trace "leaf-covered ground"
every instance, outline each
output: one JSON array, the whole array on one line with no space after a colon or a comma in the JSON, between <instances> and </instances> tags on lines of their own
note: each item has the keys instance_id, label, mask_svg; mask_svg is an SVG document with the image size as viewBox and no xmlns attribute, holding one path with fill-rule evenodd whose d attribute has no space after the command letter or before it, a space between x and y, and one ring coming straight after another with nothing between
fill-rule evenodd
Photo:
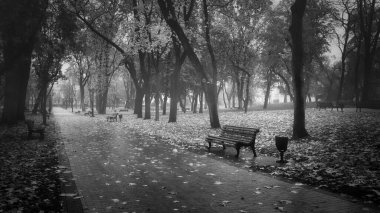
<instances>
[{"instance_id":1,"label":"leaf-covered ground","mask_svg":"<svg viewBox=\"0 0 380 213\"><path fill-rule=\"evenodd\" d=\"M246 165L253 169L284 177L342 194L349 194L360 200L369 203L380 204L380 111L373 110L357 113L352 109L346 109L344 113L327 110L306 109L307 130L312 137L302 140L291 140L285 157L290 161L285 165L274 166ZM149 135L161 137L172 143L197 149L205 149L204 139L209 134L219 134L218 130L209 129L208 114L178 113L178 123L167 123L168 116L161 116L160 121L138 119L130 112L124 116L122 123L126 128L132 128ZM274 135L283 135L291 137L293 117L293 110L276 110L272 111L251 111L246 114L239 111L221 111L219 115L222 125L232 125L250 127L257 127L261 130L256 142L256 148L259 154L278 157L278 152L274 143ZM244 159L248 165L252 160ZM97 119L106 119L103 117L98 115Z\"/></svg>"},{"instance_id":2,"label":"leaf-covered ground","mask_svg":"<svg viewBox=\"0 0 380 213\"><path fill-rule=\"evenodd\" d=\"M244 166L256 171L262 171L272 175L284 177L338 193L351 194L355 199L369 203L380 205L380 111L375 110L358 113L348 109L343 113L326 110L306 109L307 129L311 136L307 139L298 141L291 140L285 157L290 162L281 166L265 166L252 164L252 157L240 158ZM58 160L55 140L48 135L44 142L37 139L26 141L26 124L20 124L11 128L0 127L0 212L15 212L44 210L46 212L55 212L60 210L60 189ZM130 128L140 133L160 138L170 143L195 150L205 151L204 139L209 134L218 134L220 130L210 129L208 114L178 113L178 123L168 123L168 116L161 116L159 121L138 119L130 112L124 112L123 122L106 123L106 115L98 115L94 118L88 118L111 126L115 125L123 127L126 131ZM222 125L232 125L250 127L257 127L261 129L256 142L256 148L259 155L279 157L274 144L274 135L282 135L291 136L292 124L292 110L277 110L275 111L251 111L246 114L239 111L220 111L220 120ZM55 134L54 124L47 127L50 134Z\"/></svg>"},{"instance_id":3,"label":"leaf-covered ground","mask_svg":"<svg viewBox=\"0 0 380 213\"><path fill-rule=\"evenodd\" d=\"M41 141L38 139L26 140L27 130L25 123L20 123L12 127L0 126L0 171L0 212L60 212L60 201L59 197L60 189L59 175L57 171L58 159L54 141L47 139Z\"/></svg>"}]
</instances>

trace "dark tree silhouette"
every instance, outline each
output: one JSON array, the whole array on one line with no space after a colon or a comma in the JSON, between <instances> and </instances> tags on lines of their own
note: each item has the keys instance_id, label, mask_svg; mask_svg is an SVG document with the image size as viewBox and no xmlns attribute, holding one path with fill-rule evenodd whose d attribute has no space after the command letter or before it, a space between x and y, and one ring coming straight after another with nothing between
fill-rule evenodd
<instances>
[{"instance_id":1,"label":"dark tree silhouette","mask_svg":"<svg viewBox=\"0 0 380 213\"><path fill-rule=\"evenodd\" d=\"M292 18L291 23L289 30L291 35L292 63L293 73L294 95L294 111L293 134L293 138L297 139L302 138L308 136L305 126L305 103L303 67L303 40L302 36L303 24L303 18L305 10L306 4L306 0L296 0L292 6L291 9Z\"/></svg>"},{"instance_id":2,"label":"dark tree silhouette","mask_svg":"<svg viewBox=\"0 0 380 213\"><path fill-rule=\"evenodd\" d=\"M3 42L3 57L4 59L3 66L5 78L4 107L2 118L2 123L13 124L25 119L24 112L26 96L27 86L29 78L32 53L36 41L37 35L41 28L45 16L48 0L24 1L2 0L0 3L0 13L2 17L0 20L0 35Z\"/></svg>"},{"instance_id":3,"label":"dark tree silhouette","mask_svg":"<svg viewBox=\"0 0 380 213\"><path fill-rule=\"evenodd\" d=\"M206 99L208 103L210 120L210 124L212 128L219 128L220 126L219 118L218 113L217 91L216 82L217 72L214 54L211 45L209 34L210 25L208 17L208 12L207 5L205 1L203 3L203 10L205 17L204 21L207 47L211 58L212 68L212 75L209 77L195 52L193 47L190 42L182 27L176 18L176 13L173 2L170 0L158 0L159 7L166 22L173 32L176 34L193 66L202 78L202 82L206 95Z\"/></svg>"}]
</instances>

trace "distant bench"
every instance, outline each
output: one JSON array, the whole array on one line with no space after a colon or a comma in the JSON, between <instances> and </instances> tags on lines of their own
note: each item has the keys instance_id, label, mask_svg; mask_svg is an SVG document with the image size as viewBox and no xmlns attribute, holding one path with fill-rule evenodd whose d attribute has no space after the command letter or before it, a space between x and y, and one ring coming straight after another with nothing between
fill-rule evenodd
<instances>
[{"instance_id":1,"label":"distant bench","mask_svg":"<svg viewBox=\"0 0 380 213\"><path fill-rule=\"evenodd\" d=\"M28 133L28 139L31 139L32 138L32 134L35 133L41 134L40 135L40 139L44 139L45 129L45 128L41 126L37 127L34 126L34 121L32 120L25 120L26 125L27 123Z\"/></svg>"},{"instance_id":2,"label":"distant bench","mask_svg":"<svg viewBox=\"0 0 380 213\"><path fill-rule=\"evenodd\" d=\"M331 102L316 102L316 108L320 110L321 109L326 109L331 108L331 112L334 108L336 108L338 112L340 108L341 112L343 112L343 108L348 106L352 106L356 107L356 112L360 111L361 113L361 109L363 104L359 102L357 103L352 102L354 101L346 100L348 101L343 100L334 104Z\"/></svg>"},{"instance_id":3,"label":"distant bench","mask_svg":"<svg viewBox=\"0 0 380 213\"><path fill-rule=\"evenodd\" d=\"M222 128L222 133L218 136L208 135L205 139L209 146L208 147L208 151L210 151L211 145L213 143L221 144L223 146L223 150L225 150L226 146L233 147L235 148L237 152L236 156L238 159L240 152L240 148L243 147L251 147L254 157L258 157L257 156L255 149L255 142L256 136L259 131L259 129L253 128L239 127L227 125Z\"/></svg>"},{"instance_id":4,"label":"distant bench","mask_svg":"<svg viewBox=\"0 0 380 213\"><path fill-rule=\"evenodd\" d=\"M326 109L331 108L332 111L334 107L334 106L332 102L316 102L316 105L317 109Z\"/></svg>"},{"instance_id":5,"label":"distant bench","mask_svg":"<svg viewBox=\"0 0 380 213\"><path fill-rule=\"evenodd\" d=\"M84 116L88 116L93 117L92 115L92 111L88 111L84 113Z\"/></svg>"},{"instance_id":6,"label":"distant bench","mask_svg":"<svg viewBox=\"0 0 380 213\"><path fill-rule=\"evenodd\" d=\"M107 121L111 121L109 122L113 121L117 121L118 113L114 113L110 116L108 116L106 117Z\"/></svg>"}]
</instances>

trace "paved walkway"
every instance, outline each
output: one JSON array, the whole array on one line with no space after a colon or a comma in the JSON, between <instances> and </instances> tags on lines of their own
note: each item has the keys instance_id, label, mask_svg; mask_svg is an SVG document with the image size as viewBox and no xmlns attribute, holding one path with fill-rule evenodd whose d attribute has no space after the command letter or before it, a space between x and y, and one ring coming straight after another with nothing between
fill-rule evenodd
<instances>
[{"instance_id":1,"label":"paved walkway","mask_svg":"<svg viewBox=\"0 0 380 213\"><path fill-rule=\"evenodd\" d=\"M289 183L264 175L236 167L214 158L210 158L207 154L197 154L180 149L151 137L140 135L129 129L123 128L123 124L119 122L111 122L73 114L57 107L54 112L58 127L70 164L75 183L82 197L82 204L85 212L230 212L376 212L375 210L335 197L330 193L314 190L297 183Z\"/></svg>"}]
</instances>

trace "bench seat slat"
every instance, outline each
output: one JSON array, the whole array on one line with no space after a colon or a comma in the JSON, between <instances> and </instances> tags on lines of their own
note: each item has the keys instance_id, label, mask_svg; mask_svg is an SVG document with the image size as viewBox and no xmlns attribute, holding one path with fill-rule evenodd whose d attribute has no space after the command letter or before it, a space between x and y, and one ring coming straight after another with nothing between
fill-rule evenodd
<instances>
[{"instance_id":1,"label":"bench seat slat","mask_svg":"<svg viewBox=\"0 0 380 213\"><path fill-rule=\"evenodd\" d=\"M250 143L252 140L252 138L245 138L233 137L217 136L211 136L213 137L208 137L209 139L223 141L223 140L227 141L242 142Z\"/></svg>"},{"instance_id":2,"label":"bench seat slat","mask_svg":"<svg viewBox=\"0 0 380 213\"><path fill-rule=\"evenodd\" d=\"M238 143L242 145L249 146L251 145L250 141L238 140L226 138L213 138L212 142L213 141L215 143L230 143L236 145L234 144Z\"/></svg>"}]
</instances>

